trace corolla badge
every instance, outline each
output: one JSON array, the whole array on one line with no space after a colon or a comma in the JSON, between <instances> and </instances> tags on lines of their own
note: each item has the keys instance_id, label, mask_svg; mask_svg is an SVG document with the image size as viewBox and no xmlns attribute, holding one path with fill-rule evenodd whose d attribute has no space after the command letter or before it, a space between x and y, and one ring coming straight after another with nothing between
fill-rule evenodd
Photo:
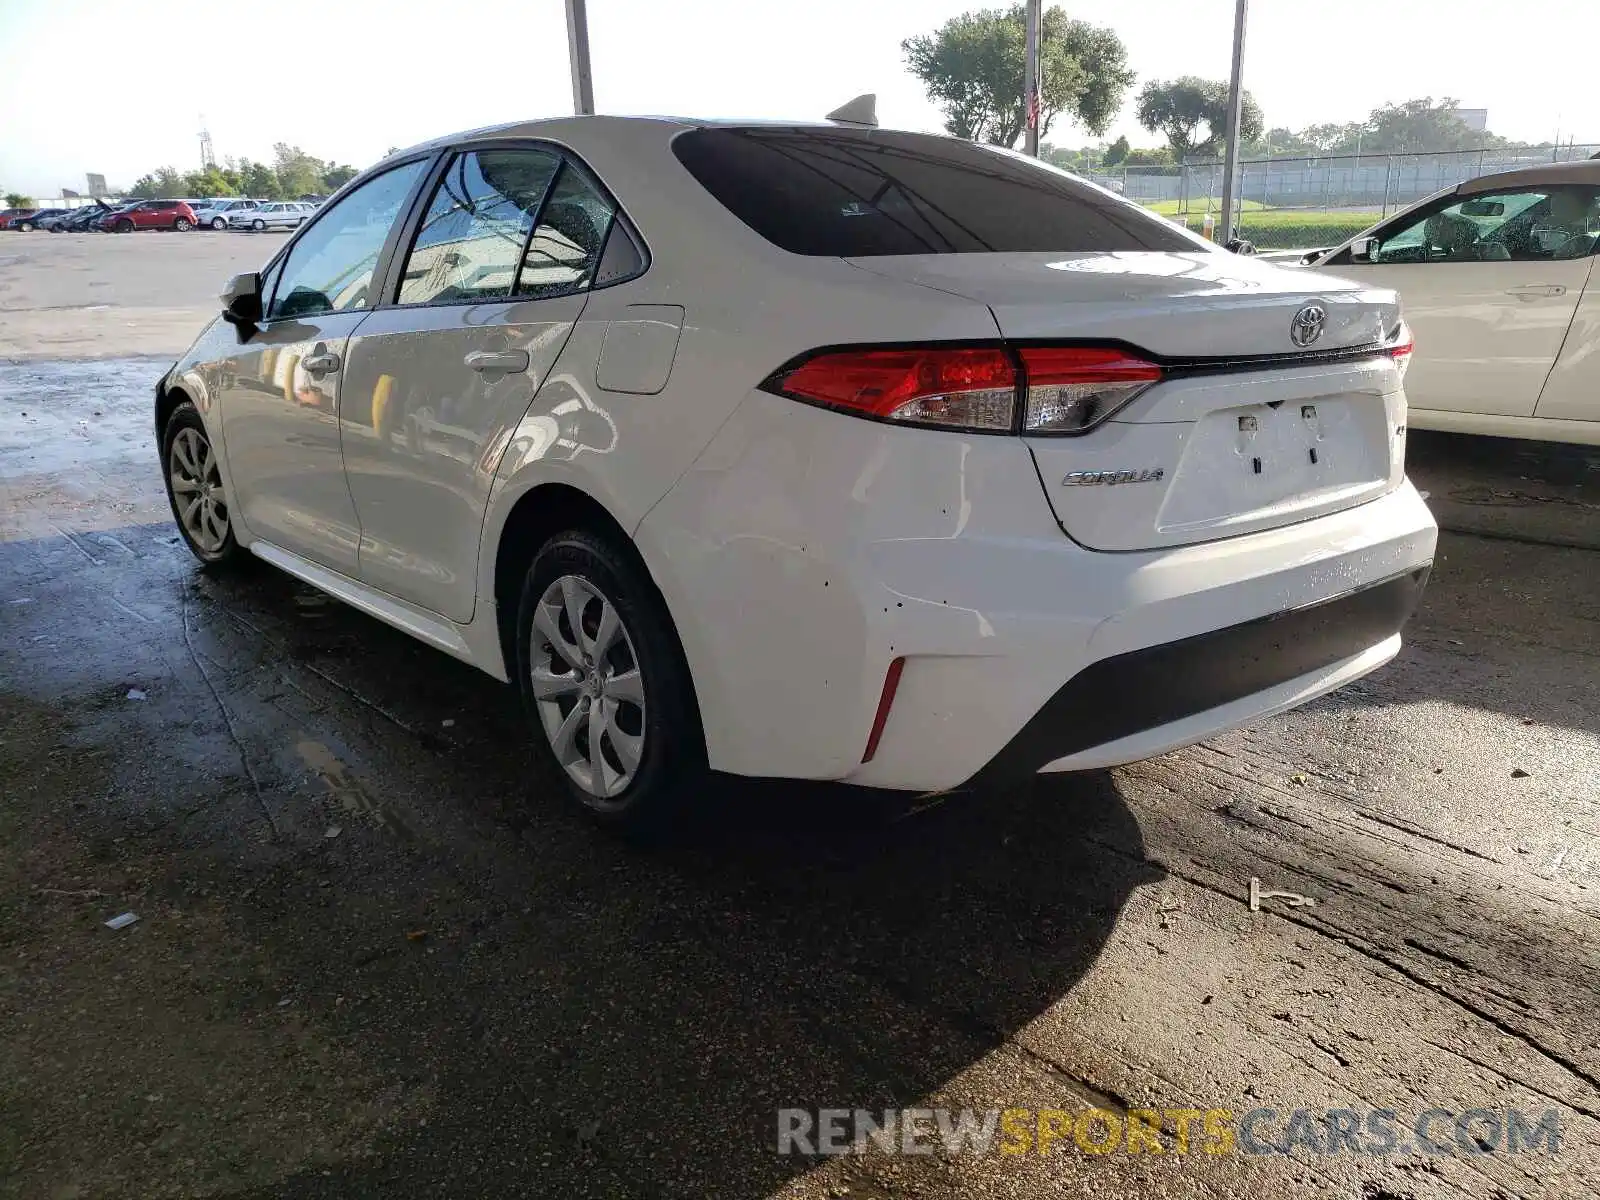
<instances>
[{"instance_id":1,"label":"corolla badge","mask_svg":"<svg viewBox=\"0 0 1600 1200\"><path fill-rule=\"evenodd\" d=\"M1063 477L1062 486L1087 486L1153 482L1162 480L1164 476L1164 468L1145 468L1137 469L1072 471Z\"/></svg>"},{"instance_id":2,"label":"corolla badge","mask_svg":"<svg viewBox=\"0 0 1600 1200\"><path fill-rule=\"evenodd\" d=\"M1292 318L1289 333L1290 339L1296 346L1303 347L1309 346L1318 340L1323 332L1327 314L1324 308L1315 304L1310 304L1301 308Z\"/></svg>"}]
</instances>

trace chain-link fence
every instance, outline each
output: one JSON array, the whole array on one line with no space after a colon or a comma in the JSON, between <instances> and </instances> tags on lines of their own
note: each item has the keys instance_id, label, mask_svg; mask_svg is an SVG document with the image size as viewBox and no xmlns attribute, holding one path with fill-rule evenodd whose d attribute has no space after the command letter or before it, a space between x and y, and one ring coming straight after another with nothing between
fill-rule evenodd
<instances>
[{"instance_id":1,"label":"chain-link fence","mask_svg":"<svg viewBox=\"0 0 1600 1200\"><path fill-rule=\"evenodd\" d=\"M1416 154L1350 154L1246 160L1240 163L1237 194L1247 208L1298 209L1310 212L1346 211L1386 215L1437 191L1480 175L1557 161L1583 160L1600 152L1600 144L1584 143L1537 150L1488 149ZM1178 166L1132 166L1090 171L1091 177L1131 198L1182 215L1211 213L1220 207L1224 167L1220 160L1193 160Z\"/></svg>"}]
</instances>

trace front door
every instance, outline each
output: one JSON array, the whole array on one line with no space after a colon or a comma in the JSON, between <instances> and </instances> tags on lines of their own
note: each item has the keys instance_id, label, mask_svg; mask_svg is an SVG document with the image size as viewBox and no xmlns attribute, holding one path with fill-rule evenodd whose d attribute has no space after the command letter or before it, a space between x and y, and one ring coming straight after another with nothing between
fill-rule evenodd
<instances>
[{"instance_id":1,"label":"front door","mask_svg":"<svg viewBox=\"0 0 1600 1200\"><path fill-rule=\"evenodd\" d=\"M361 524L360 577L373 586L461 623L473 618L481 525L500 455L564 346L585 304L588 285L611 218L611 206L580 170L554 150L528 147L461 152L444 170L404 257L394 304L375 311L351 339L341 416L346 474Z\"/></svg>"},{"instance_id":2,"label":"front door","mask_svg":"<svg viewBox=\"0 0 1600 1200\"><path fill-rule=\"evenodd\" d=\"M1544 382L1561 349L1589 271L1588 249L1577 252L1578 237L1568 218L1569 207L1587 205L1593 188L1523 187L1440 201L1381 232L1370 262L1329 264L1331 270L1357 281L1391 287L1400 293L1404 315L1417 345L1404 385L1412 408L1522 417L1532 416Z\"/></svg>"},{"instance_id":3,"label":"front door","mask_svg":"<svg viewBox=\"0 0 1600 1200\"><path fill-rule=\"evenodd\" d=\"M384 244L427 164L421 160L391 169L348 194L290 246L286 256L266 274L264 290L265 319L224 363L221 407L235 506L248 534L354 577L360 526L344 477L338 425L338 407L348 338L368 312L373 273Z\"/></svg>"}]
</instances>

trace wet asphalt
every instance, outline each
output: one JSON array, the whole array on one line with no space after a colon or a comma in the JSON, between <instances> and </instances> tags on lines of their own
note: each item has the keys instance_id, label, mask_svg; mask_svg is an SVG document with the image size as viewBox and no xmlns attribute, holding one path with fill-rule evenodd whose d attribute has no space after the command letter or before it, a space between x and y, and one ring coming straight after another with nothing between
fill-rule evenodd
<instances>
[{"instance_id":1,"label":"wet asphalt","mask_svg":"<svg viewBox=\"0 0 1600 1200\"><path fill-rule=\"evenodd\" d=\"M0 1194L13 1196L785 1196L1580 1197L1600 1192L1600 452L1415 434L1410 469L1445 528L1430 588L1394 665L1307 708L1148 763L920 807L898 798L810 786L714 781L697 828L649 851L609 841L534 786L523 722L509 689L264 567L227 577L200 572L172 528L154 452L150 387L177 349L172 329L204 318L204 283L264 251L243 235L62 239L15 234L0 246L0 322L14 315L0 368ZM776 1154L777 1108L1351 1108L1556 1111L1563 1135L1557 1153L1231 1154L1092 1155L1066 1143L1049 1155L801 1157ZM92 312L71 292L31 305L30 276L81 276ZM1317 903L1246 905L1250 878Z\"/></svg>"}]
</instances>

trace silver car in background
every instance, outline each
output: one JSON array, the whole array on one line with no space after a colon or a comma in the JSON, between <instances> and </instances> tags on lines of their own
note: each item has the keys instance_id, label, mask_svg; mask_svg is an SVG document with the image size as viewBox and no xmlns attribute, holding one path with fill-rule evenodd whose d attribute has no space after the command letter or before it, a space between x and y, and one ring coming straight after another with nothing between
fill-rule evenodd
<instances>
[{"instance_id":1,"label":"silver car in background","mask_svg":"<svg viewBox=\"0 0 1600 1200\"><path fill-rule=\"evenodd\" d=\"M294 229L303 223L315 210L311 205L293 201L281 201L261 204L253 209L227 213L228 228L261 231L269 229Z\"/></svg>"},{"instance_id":2,"label":"silver car in background","mask_svg":"<svg viewBox=\"0 0 1600 1200\"><path fill-rule=\"evenodd\" d=\"M220 198L211 201L195 209L197 228L207 228L219 231L228 228L230 219L233 215L252 212L262 206L262 201L245 198Z\"/></svg>"}]
</instances>

